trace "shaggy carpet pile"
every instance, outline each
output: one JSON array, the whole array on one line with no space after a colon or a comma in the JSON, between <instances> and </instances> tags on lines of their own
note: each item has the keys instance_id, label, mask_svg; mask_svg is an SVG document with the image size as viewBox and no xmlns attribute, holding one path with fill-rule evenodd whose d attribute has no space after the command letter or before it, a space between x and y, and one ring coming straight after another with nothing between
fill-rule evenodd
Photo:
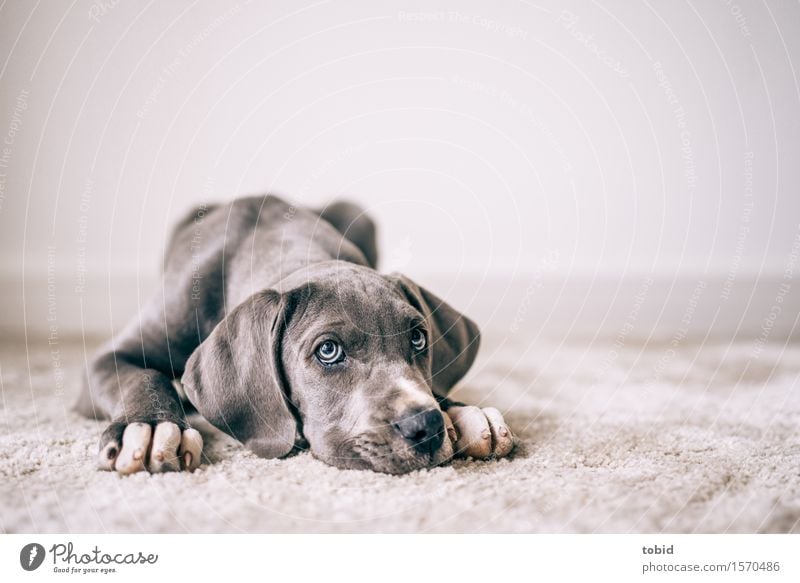
<instances>
[{"instance_id":1,"label":"shaggy carpet pile","mask_svg":"<svg viewBox=\"0 0 800 583\"><path fill-rule=\"evenodd\" d=\"M2 415L0 419L0 532L99 532L661 532L800 532L800 346L790 344L658 345L638 343L553 345L486 338L480 359L455 396L463 401L497 407L504 412L519 441L513 457L500 461L458 461L448 466L398 477L327 467L306 453L286 460L259 460L233 440L201 423L206 445L204 465L194 473L121 476L94 470L97 439L104 425L81 418L70 410L79 390L86 351L81 341L57 345L5 341L0 348Z\"/></svg>"}]
</instances>

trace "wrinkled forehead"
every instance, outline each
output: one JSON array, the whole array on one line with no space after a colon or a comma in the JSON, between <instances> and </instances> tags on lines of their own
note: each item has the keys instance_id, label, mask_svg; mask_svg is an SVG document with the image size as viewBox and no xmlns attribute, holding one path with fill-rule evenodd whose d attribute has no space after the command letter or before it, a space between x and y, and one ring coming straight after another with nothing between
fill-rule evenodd
<instances>
[{"instance_id":1,"label":"wrinkled forehead","mask_svg":"<svg viewBox=\"0 0 800 583\"><path fill-rule=\"evenodd\" d=\"M365 274L356 272L327 277L310 285L305 307L298 319L293 323L303 331L313 332L326 329L344 331L354 334L359 333L367 336L388 337L404 335L412 328L422 323L422 315L408 302L395 284L374 272Z\"/></svg>"}]
</instances>

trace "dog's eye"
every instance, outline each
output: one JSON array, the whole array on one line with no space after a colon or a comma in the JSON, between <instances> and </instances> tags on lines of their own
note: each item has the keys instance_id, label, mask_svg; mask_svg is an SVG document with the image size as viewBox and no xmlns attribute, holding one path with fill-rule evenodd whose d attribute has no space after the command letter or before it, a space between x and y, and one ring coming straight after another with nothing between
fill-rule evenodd
<instances>
[{"instance_id":1,"label":"dog's eye","mask_svg":"<svg viewBox=\"0 0 800 583\"><path fill-rule=\"evenodd\" d=\"M426 339L425 335L422 331L418 329L413 329L411 336L411 342L412 346L416 352L420 352L424 350L426 346Z\"/></svg>"},{"instance_id":2,"label":"dog's eye","mask_svg":"<svg viewBox=\"0 0 800 583\"><path fill-rule=\"evenodd\" d=\"M318 360L324 365L332 365L344 360L344 352L340 344L331 340L327 340L318 346L315 353Z\"/></svg>"}]
</instances>

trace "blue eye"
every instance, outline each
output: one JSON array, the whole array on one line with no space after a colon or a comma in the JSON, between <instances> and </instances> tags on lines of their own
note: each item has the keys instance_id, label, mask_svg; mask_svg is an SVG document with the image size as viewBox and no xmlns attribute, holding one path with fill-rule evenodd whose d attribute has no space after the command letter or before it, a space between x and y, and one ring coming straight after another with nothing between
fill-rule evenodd
<instances>
[{"instance_id":1,"label":"blue eye","mask_svg":"<svg viewBox=\"0 0 800 583\"><path fill-rule=\"evenodd\" d=\"M345 355L341 345L334 341L330 340L326 340L318 346L315 352L316 357L321 364L328 366L335 364L344 360Z\"/></svg>"},{"instance_id":2,"label":"blue eye","mask_svg":"<svg viewBox=\"0 0 800 583\"><path fill-rule=\"evenodd\" d=\"M411 342L412 346L416 352L422 352L425 348L427 344L426 338L424 333L419 329L413 329L411 336Z\"/></svg>"}]
</instances>

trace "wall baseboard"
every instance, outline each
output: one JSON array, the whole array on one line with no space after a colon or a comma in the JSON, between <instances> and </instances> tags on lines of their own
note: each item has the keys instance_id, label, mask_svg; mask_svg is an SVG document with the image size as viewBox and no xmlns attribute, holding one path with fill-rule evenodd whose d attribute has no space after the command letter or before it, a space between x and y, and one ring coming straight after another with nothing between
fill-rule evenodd
<instances>
[{"instance_id":1,"label":"wall baseboard","mask_svg":"<svg viewBox=\"0 0 800 583\"><path fill-rule=\"evenodd\" d=\"M707 276L626 274L617 276L564 276L553 273L486 277L460 275L434 274L416 279L477 321L489 337L565 340L615 339L621 336L652 341L724 341L747 339L770 341L798 341L798 319L800 315L800 289L780 272L758 275L748 274L731 279L725 274ZM66 338L82 335L94 338L108 338L128 322L159 284L155 278L124 274L88 276L81 290L76 288L74 277L58 275L50 277L34 275L23 279L0 275L0 331L6 337L26 334L30 338Z\"/></svg>"}]
</instances>

